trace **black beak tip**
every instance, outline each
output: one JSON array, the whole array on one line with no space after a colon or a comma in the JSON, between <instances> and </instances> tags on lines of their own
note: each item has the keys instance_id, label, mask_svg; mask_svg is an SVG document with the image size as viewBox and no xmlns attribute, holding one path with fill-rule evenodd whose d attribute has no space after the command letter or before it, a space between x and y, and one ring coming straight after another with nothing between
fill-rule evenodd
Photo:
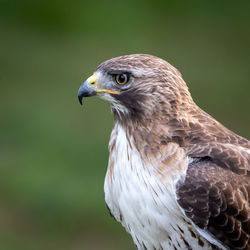
<instances>
[{"instance_id":1,"label":"black beak tip","mask_svg":"<svg viewBox=\"0 0 250 250\"><path fill-rule=\"evenodd\" d=\"M78 95L78 99L81 105L82 105L82 96L80 95Z\"/></svg>"}]
</instances>

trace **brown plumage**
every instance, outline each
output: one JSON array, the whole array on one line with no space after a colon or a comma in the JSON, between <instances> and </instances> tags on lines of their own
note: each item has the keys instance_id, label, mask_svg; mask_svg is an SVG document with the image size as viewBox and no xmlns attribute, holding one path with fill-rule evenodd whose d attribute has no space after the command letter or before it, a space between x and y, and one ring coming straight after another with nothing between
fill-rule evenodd
<instances>
[{"instance_id":1,"label":"brown plumage","mask_svg":"<svg viewBox=\"0 0 250 250\"><path fill-rule=\"evenodd\" d=\"M78 94L80 102L82 97L96 94L110 102L115 119L109 147L110 151L109 165L105 181L105 198L110 211L132 236L136 246L140 249L178 249L182 248L195 249L201 248L208 249L217 248L228 249L250 249L250 141L230 131L202 110L195 104L181 75L175 68L162 59L148 55L137 54L114 58L103 63L95 70L95 78L88 79L81 87ZM121 85L120 79L127 79Z\"/></svg>"}]
</instances>

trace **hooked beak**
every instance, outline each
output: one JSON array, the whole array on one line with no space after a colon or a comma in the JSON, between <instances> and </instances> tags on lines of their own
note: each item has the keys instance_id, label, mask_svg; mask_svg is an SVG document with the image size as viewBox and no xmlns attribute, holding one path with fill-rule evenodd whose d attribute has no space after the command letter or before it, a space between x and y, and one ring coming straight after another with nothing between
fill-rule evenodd
<instances>
[{"instance_id":1,"label":"hooked beak","mask_svg":"<svg viewBox=\"0 0 250 250\"><path fill-rule=\"evenodd\" d=\"M104 92L112 94L120 94L120 91L116 91L104 89L100 89L97 82L98 80L98 78L96 74L94 74L88 78L80 87L78 91L78 98L81 105L82 105L82 98L84 97L88 97L96 95L98 93L102 93Z\"/></svg>"},{"instance_id":2,"label":"hooked beak","mask_svg":"<svg viewBox=\"0 0 250 250\"><path fill-rule=\"evenodd\" d=\"M82 105L82 98L84 97L88 97L96 95L96 91L95 84L96 86L97 76L94 74L86 80L80 87L78 91L78 98L81 105Z\"/></svg>"}]
</instances>

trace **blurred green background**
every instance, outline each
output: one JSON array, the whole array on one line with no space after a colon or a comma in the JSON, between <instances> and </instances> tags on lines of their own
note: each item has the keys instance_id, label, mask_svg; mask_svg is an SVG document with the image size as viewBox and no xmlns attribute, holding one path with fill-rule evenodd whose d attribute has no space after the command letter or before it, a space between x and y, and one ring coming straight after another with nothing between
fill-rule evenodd
<instances>
[{"instance_id":1,"label":"blurred green background","mask_svg":"<svg viewBox=\"0 0 250 250\"><path fill-rule=\"evenodd\" d=\"M98 64L105 60L116 56L133 53L148 53L164 58L179 69L188 84L194 100L204 109L232 130L250 139L250 94L250 1L143 1L92 1L14 0L0 0L0 148L0 249L13 250L18 249L58 249L62 250L95 249L135 249L132 241L123 228L110 217L104 201L103 184L108 158L108 142L113 120L108 104L96 98L85 99L83 107L78 104L77 92L80 85L94 70Z\"/></svg>"}]
</instances>

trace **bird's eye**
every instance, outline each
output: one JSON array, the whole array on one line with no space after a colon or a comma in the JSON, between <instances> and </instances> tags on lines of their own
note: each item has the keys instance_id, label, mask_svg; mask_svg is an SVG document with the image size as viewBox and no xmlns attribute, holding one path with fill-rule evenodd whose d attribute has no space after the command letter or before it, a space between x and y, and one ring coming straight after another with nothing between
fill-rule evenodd
<instances>
[{"instance_id":1,"label":"bird's eye","mask_svg":"<svg viewBox=\"0 0 250 250\"><path fill-rule=\"evenodd\" d=\"M129 76L127 74L123 73L121 74L119 74L115 75L115 81L118 83L116 84L123 85L127 83L129 79Z\"/></svg>"}]
</instances>

